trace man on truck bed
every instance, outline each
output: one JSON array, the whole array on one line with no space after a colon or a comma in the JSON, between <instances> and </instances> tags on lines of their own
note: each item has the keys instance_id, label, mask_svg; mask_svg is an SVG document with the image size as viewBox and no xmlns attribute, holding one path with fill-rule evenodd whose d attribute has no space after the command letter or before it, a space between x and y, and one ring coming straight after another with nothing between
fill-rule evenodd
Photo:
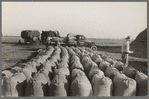
<instances>
[{"instance_id":1,"label":"man on truck bed","mask_svg":"<svg viewBox=\"0 0 149 99\"><path fill-rule=\"evenodd\" d=\"M124 64L124 65L128 66L128 58L130 57L128 57L130 53L132 53L134 52L129 50L130 46L130 37L129 35L126 39L125 37L125 43L124 41L121 47L122 57L122 61Z\"/></svg>"}]
</instances>

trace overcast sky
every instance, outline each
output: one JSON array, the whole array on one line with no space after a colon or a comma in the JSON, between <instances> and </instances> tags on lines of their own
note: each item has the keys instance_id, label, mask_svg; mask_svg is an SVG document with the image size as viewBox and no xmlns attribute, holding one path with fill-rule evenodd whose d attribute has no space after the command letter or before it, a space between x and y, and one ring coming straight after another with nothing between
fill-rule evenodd
<instances>
[{"instance_id":1,"label":"overcast sky","mask_svg":"<svg viewBox=\"0 0 149 99\"><path fill-rule=\"evenodd\" d=\"M124 38L129 35L131 35L133 39L134 38L142 31L146 28L147 28L147 3L145 2L2 2L2 31L3 35L16 36L20 36L21 31L24 30L39 30L40 32L43 30L57 30L59 31L61 36L65 36L69 33L82 34L86 36L88 38Z\"/></svg>"}]
</instances>

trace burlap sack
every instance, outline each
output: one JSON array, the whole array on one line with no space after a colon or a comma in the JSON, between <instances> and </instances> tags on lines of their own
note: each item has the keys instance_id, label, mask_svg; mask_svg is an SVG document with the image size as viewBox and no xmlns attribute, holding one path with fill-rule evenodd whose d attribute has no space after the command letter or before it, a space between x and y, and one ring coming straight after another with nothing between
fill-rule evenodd
<instances>
[{"instance_id":1,"label":"burlap sack","mask_svg":"<svg viewBox=\"0 0 149 99\"><path fill-rule=\"evenodd\" d=\"M96 76L94 77L93 77L92 82L94 82L92 86L93 86L93 90L94 96L112 96L113 87L112 80L110 78L102 76L103 77L97 76L97 74L93 76Z\"/></svg>"},{"instance_id":2,"label":"burlap sack","mask_svg":"<svg viewBox=\"0 0 149 99\"><path fill-rule=\"evenodd\" d=\"M117 61L114 66L114 67L120 71L123 71L124 64L120 61Z\"/></svg>"},{"instance_id":3,"label":"burlap sack","mask_svg":"<svg viewBox=\"0 0 149 99\"><path fill-rule=\"evenodd\" d=\"M81 75L79 74L84 75L85 75L85 73L79 69L76 69L76 68L72 70L71 75L71 82L78 76L76 75Z\"/></svg>"},{"instance_id":4,"label":"burlap sack","mask_svg":"<svg viewBox=\"0 0 149 99\"><path fill-rule=\"evenodd\" d=\"M93 94L92 87L88 79L85 75L78 75L73 81L71 84L71 96L92 96Z\"/></svg>"},{"instance_id":5,"label":"burlap sack","mask_svg":"<svg viewBox=\"0 0 149 99\"><path fill-rule=\"evenodd\" d=\"M139 96L147 96L148 94L148 76L144 74L141 72L137 71L135 76L135 80L137 83L137 90L136 95Z\"/></svg>"},{"instance_id":6,"label":"burlap sack","mask_svg":"<svg viewBox=\"0 0 149 99\"><path fill-rule=\"evenodd\" d=\"M25 96L25 92L26 82L26 78L24 74L22 73L17 73L12 76L11 77L5 76L3 79L2 94L4 97L21 97Z\"/></svg>"},{"instance_id":7,"label":"burlap sack","mask_svg":"<svg viewBox=\"0 0 149 99\"><path fill-rule=\"evenodd\" d=\"M25 95L27 97L43 97L44 95L43 86L41 82L32 78L28 81L26 88Z\"/></svg>"},{"instance_id":8,"label":"burlap sack","mask_svg":"<svg viewBox=\"0 0 149 99\"><path fill-rule=\"evenodd\" d=\"M113 80L114 78L117 73L119 72L116 68L112 67L107 67L105 72L105 76L109 77L113 82Z\"/></svg>"},{"instance_id":9,"label":"burlap sack","mask_svg":"<svg viewBox=\"0 0 149 99\"><path fill-rule=\"evenodd\" d=\"M106 69L106 68L110 66L110 62L109 64L108 62L103 60L103 62L102 60L98 66L104 73Z\"/></svg>"},{"instance_id":10,"label":"burlap sack","mask_svg":"<svg viewBox=\"0 0 149 99\"><path fill-rule=\"evenodd\" d=\"M93 66L95 67L92 67L88 75L89 80L92 81L93 76L96 74L104 76L104 74L97 66Z\"/></svg>"},{"instance_id":11,"label":"burlap sack","mask_svg":"<svg viewBox=\"0 0 149 99\"><path fill-rule=\"evenodd\" d=\"M124 74L129 77L135 79L136 71L136 69L132 67L128 66L127 67L123 67Z\"/></svg>"},{"instance_id":12,"label":"burlap sack","mask_svg":"<svg viewBox=\"0 0 149 99\"><path fill-rule=\"evenodd\" d=\"M114 77L113 84L113 95L116 96L136 96L136 81L132 79L127 77L123 74L119 73L116 73L118 74Z\"/></svg>"},{"instance_id":13,"label":"burlap sack","mask_svg":"<svg viewBox=\"0 0 149 99\"><path fill-rule=\"evenodd\" d=\"M48 94L50 96L69 96L69 84L66 78L64 77L66 76L60 75L55 75L55 76L52 81L49 87Z\"/></svg>"}]
</instances>

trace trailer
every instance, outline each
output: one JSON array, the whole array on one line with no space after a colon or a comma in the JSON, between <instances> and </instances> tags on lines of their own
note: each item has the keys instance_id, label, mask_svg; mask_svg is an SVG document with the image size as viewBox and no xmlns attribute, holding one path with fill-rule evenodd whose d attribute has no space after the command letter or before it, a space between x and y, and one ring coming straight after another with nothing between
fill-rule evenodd
<instances>
[{"instance_id":1,"label":"trailer","mask_svg":"<svg viewBox=\"0 0 149 99\"><path fill-rule=\"evenodd\" d=\"M26 43L33 44L39 44L40 40L40 32L37 30L25 30L21 31L21 36L24 40L25 45Z\"/></svg>"}]
</instances>

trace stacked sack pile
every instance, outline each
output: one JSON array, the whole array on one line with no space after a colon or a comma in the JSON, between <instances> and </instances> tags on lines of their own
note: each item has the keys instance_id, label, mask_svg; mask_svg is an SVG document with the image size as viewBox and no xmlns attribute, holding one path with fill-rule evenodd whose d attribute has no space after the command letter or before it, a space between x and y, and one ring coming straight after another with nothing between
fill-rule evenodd
<instances>
[{"instance_id":1,"label":"stacked sack pile","mask_svg":"<svg viewBox=\"0 0 149 99\"><path fill-rule=\"evenodd\" d=\"M30 59L27 63L23 63L6 70L2 71L2 93L3 97L39 97L62 96L117 96L147 96L147 83L148 79L147 75L143 74L142 72L138 71L132 67L126 66L121 62L115 60L109 56L92 50L88 48L82 47L54 47L50 46L46 51L41 50L36 57Z\"/></svg>"}]
</instances>

